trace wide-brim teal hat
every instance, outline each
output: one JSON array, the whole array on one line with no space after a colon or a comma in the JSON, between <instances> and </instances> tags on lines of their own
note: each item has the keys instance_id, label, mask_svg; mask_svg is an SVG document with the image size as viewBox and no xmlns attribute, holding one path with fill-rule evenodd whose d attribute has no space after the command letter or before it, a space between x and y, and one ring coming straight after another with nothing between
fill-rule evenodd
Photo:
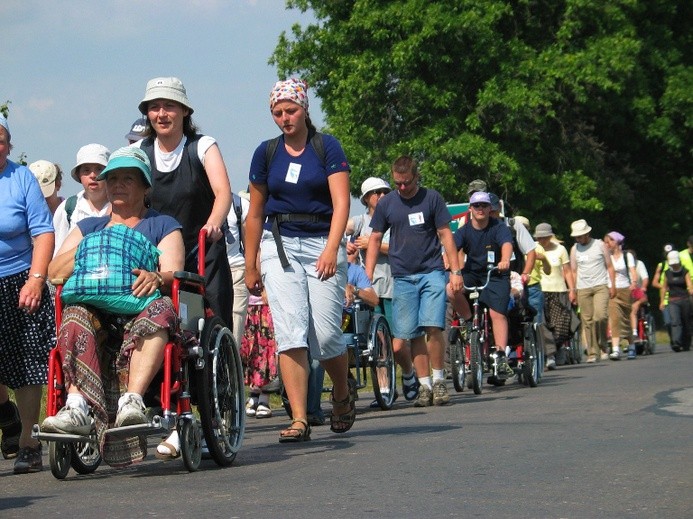
<instances>
[{"instance_id":1,"label":"wide-brim teal hat","mask_svg":"<svg viewBox=\"0 0 693 519\"><path fill-rule=\"evenodd\" d=\"M105 168L96 179L103 180L107 179L108 173L117 169L130 168L138 168L142 174L145 184L150 188L152 184L151 165L147 154L139 148L132 146L129 146L120 148L112 153Z\"/></svg>"}]
</instances>

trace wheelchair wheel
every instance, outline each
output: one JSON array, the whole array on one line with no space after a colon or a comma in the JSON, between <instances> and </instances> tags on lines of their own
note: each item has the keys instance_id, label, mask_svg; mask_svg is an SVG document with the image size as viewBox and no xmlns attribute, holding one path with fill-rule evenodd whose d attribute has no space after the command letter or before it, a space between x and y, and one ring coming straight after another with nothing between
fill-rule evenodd
<instances>
[{"instance_id":1,"label":"wheelchair wheel","mask_svg":"<svg viewBox=\"0 0 693 519\"><path fill-rule=\"evenodd\" d=\"M78 442L70 444L71 452L71 459L70 464L75 471L80 474L89 474L94 472L98 467L102 460L99 449L95 432L92 432L90 436L95 442Z\"/></svg>"},{"instance_id":2,"label":"wheelchair wheel","mask_svg":"<svg viewBox=\"0 0 693 519\"><path fill-rule=\"evenodd\" d=\"M51 441L49 444L49 460L51 472L55 478L63 480L67 475L71 466L72 450L70 444L65 442Z\"/></svg>"},{"instance_id":3,"label":"wheelchair wheel","mask_svg":"<svg viewBox=\"0 0 693 519\"><path fill-rule=\"evenodd\" d=\"M523 361L522 368L522 375L523 383L531 387L537 387L539 369L538 371L539 364L538 351L536 337L534 327L532 323L526 323L524 327Z\"/></svg>"},{"instance_id":4,"label":"wheelchair wheel","mask_svg":"<svg viewBox=\"0 0 693 519\"><path fill-rule=\"evenodd\" d=\"M457 392L461 392L464 390L466 373L464 347L460 333L458 331L454 334L455 336L454 341L450 343L450 363L453 386Z\"/></svg>"},{"instance_id":5,"label":"wheelchair wheel","mask_svg":"<svg viewBox=\"0 0 693 519\"><path fill-rule=\"evenodd\" d=\"M200 343L204 350L204 368L197 370L198 407L205 439L210 455L219 466L229 466L233 461L241 446L245 430L244 387L242 369L239 353L234 341L232 333L218 316L214 316L205 325Z\"/></svg>"},{"instance_id":6,"label":"wheelchair wheel","mask_svg":"<svg viewBox=\"0 0 693 519\"><path fill-rule=\"evenodd\" d=\"M193 472L198 470L202 456L202 435L200 425L197 420L182 420L179 433L181 449L181 455L184 465L189 472Z\"/></svg>"},{"instance_id":7,"label":"wheelchair wheel","mask_svg":"<svg viewBox=\"0 0 693 519\"><path fill-rule=\"evenodd\" d=\"M371 363L371 374L375 398L382 410L387 410L391 408L394 401L396 386L396 367L390 329L385 317L379 314L375 314L370 326L370 330L369 339L372 358Z\"/></svg>"},{"instance_id":8,"label":"wheelchair wheel","mask_svg":"<svg viewBox=\"0 0 693 519\"><path fill-rule=\"evenodd\" d=\"M654 354L656 346L656 328L655 324L654 315L648 314L646 318L646 330L647 340L646 349L646 353L651 355Z\"/></svg>"},{"instance_id":9,"label":"wheelchair wheel","mask_svg":"<svg viewBox=\"0 0 693 519\"><path fill-rule=\"evenodd\" d=\"M478 395L482 393L483 384L484 360L482 354L482 348L478 331L472 331L470 337L470 344L471 356L470 361L472 385L474 393Z\"/></svg>"},{"instance_id":10,"label":"wheelchair wheel","mask_svg":"<svg viewBox=\"0 0 693 519\"><path fill-rule=\"evenodd\" d=\"M570 353L571 363L580 364L582 359L582 353L581 340L582 332L581 327L579 327L573 334L570 339Z\"/></svg>"}]
</instances>

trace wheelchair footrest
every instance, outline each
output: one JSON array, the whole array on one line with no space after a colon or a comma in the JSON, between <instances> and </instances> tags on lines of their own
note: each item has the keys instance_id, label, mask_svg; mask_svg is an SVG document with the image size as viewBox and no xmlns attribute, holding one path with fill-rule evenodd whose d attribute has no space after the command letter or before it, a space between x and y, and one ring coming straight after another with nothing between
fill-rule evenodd
<instances>
[{"instance_id":1,"label":"wheelchair footrest","mask_svg":"<svg viewBox=\"0 0 693 519\"><path fill-rule=\"evenodd\" d=\"M92 443L96 443L96 438L87 436L63 433L53 433L41 432L38 424L35 424L32 428L32 438L42 441L56 441L66 443L88 442Z\"/></svg>"}]
</instances>

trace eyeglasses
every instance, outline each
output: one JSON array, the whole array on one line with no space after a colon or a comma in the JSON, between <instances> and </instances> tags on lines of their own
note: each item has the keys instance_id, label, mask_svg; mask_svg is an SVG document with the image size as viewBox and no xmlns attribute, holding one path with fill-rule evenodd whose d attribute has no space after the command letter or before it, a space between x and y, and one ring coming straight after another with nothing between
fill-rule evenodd
<instances>
[{"instance_id":1,"label":"eyeglasses","mask_svg":"<svg viewBox=\"0 0 693 519\"><path fill-rule=\"evenodd\" d=\"M382 189L378 189L380 190L375 190L370 192L369 195L374 195L372 194L379 195L384 195L388 193L389 191L390 190Z\"/></svg>"},{"instance_id":2,"label":"eyeglasses","mask_svg":"<svg viewBox=\"0 0 693 519\"><path fill-rule=\"evenodd\" d=\"M408 186L413 183L415 179L413 178L407 181L394 181L393 183L397 186L404 186L404 187Z\"/></svg>"},{"instance_id":3,"label":"eyeglasses","mask_svg":"<svg viewBox=\"0 0 693 519\"><path fill-rule=\"evenodd\" d=\"M477 209L481 208L483 209L492 207L491 206L491 205L487 203L474 203L469 205L472 206L470 207Z\"/></svg>"}]
</instances>

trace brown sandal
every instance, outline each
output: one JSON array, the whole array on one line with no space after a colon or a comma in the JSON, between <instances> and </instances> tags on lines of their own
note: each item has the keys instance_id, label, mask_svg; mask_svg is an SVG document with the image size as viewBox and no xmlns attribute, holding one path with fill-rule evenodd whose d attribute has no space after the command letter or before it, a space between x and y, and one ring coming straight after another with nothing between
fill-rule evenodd
<instances>
[{"instance_id":1,"label":"brown sandal","mask_svg":"<svg viewBox=\"0 0 693 519\"><path fill-rule=\"evenodd\" d=\"M279 442L281 443L300 442L309 441L311 430L309 423L304 419L293 418L291 424L291 426L280 432ZM293 423L300 423L305 427L301 428L293 427ZM293 434L295 430L296 434Z\"/></svg>"},{"instance_id":2,"label":"brown sandal","mask_svg":"<svg viewBox=\"0 0 693 519\"><path fill-rule=\"evenodd\" d=\"M331 401L333 406L333 412L330 416L330 430L336 433L344 433L351 429L355 421L355 391L356 393L355 383L352 379L348 379L348 395L343 401L336 401L334 398L334 387L332 391ZM346 413L334 415L334 406L345 406L349 405L349 411Z\"/></svg>"}]
</instances>

